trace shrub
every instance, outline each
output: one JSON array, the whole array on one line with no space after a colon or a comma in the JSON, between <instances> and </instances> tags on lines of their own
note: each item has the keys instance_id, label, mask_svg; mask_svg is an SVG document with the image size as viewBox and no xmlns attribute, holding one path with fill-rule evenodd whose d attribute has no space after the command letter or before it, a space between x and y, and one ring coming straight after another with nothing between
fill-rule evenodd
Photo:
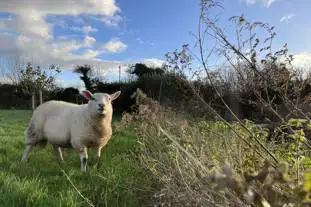
<instances>
[{"instance_id":1,"label":"shrub","mask_svg":"<svg viewBox=\"0 0 311 207\"><path fill-rule=\"evenodd\" d=\"M306 139L300 129L296 129L290 136L294 137L293 142L282 145L267 141L269 134L267 129L260 128L250 121L246 120L243 124L233 123L229 127L227 123L220 121L200 121L186 118L181 114L161 106L155 101L138 91L136 100L137 104L135 113L123 115L121 126L133 126L136 130L140 145L138 159L154 181L156 186L150 205L157 206L292 206L311 204L310 195L311 184L310 179L311 173L306 166L310 159ZM266 149L275 156L277 162L267 155L260 145L255 141L254 136L261 142ZM292 124L297 122L290 120L288 126Z\"/></svg>"}]
</instances>

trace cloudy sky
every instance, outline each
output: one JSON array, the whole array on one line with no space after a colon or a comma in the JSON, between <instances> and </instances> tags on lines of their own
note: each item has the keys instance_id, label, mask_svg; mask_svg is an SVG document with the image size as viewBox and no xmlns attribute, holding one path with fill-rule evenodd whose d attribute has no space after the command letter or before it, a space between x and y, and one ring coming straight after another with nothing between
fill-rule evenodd
<instances>
[{"instance_id":1,"label":"cloudy sky","mask_svg":"<svg viewBox=\"0 0 311 207\"><path fill-rule=\"evenodd\" d=\"M16 57L23 60L29 60L41 65L54 63L60 65L64 72L59 76L59 82L66 85L75 84L81 84L77 76L70 71L75 64L90 64L101 69L109 80L116 79L119 64L123 66L133 62L139 61L157 65L162 63L165 53L179 48L182 43L194 44L194 39L190 33L197 31L199 9L197 0L158 0L154 1L148 0L138 0L134 1L120 0L27 0L27 4L17 0L0 0L0 55L2 59ZM310 0L224 0L225 12L227 16L244 14L250 20L258 20L268 22L276 27L278 37L276 43L277 47L287 41L290 51L295 54L297 64L311 64L311 44L310 40L311 26Z\"/></svg>"}]
</instances>

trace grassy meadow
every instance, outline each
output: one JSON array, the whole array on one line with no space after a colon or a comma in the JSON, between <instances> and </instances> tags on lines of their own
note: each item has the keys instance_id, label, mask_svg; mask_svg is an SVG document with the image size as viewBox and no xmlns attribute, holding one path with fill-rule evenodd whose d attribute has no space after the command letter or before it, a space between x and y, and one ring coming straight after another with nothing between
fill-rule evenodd
<instances>
[{"instance_id":1,"label":"grassy meadow","mask_svg":"<svg viewBox=\"0 0 311 207\"><path fill-rule=\"evenodd\" d=\"M28 161L25 163L19 162L24 148L23 143L23 132L31 116L31 111L23 110L0 110L0 203L2 207L25 206L88 206L92 205L97 206L142 206L148 192L149 180L146 175L141 169L138 162L133 158L136 148L136 141L135 134L129 130L120 132L115 132L111 140L102 151L101 163L95 170L92 160L94 153L89 149L88 173L84 173L80 172L79 155L71 149L64 149L64 155L65 163L62 167L57 162L52 150L52 147L48 145L46 148L35 148L31 153Z\"/></svg>"}]
</instances>

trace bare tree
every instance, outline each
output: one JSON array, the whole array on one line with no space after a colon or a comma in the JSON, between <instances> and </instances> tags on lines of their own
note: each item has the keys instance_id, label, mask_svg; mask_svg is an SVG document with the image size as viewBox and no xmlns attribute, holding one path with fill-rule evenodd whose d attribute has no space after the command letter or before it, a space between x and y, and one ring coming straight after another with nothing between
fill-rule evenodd
<instances>
[{"instance_id":1,"label":"bare tree","mask_svg":"<svg viewBox=\"0 0 311 207\"><path fill-rule=\"evenodd\" d=\"M8 55L0 57L0 76L1 76L8 80L8 82L10 82L14 84L18 84L20 80L21 76L20 70L25 67L26 63L18 56L20 55L13 55L9 56Z\"/></svg>"},{"instance_id":2,"label":"bare tree","mask_svg":"<svg viewBox=\"0 0 311 207\"><path fill-rule=\"evenodd\" d=\"M37 90L39 93L40 105L43 101L42 92L45 88L46 90L53 89L55 86L55 81L56 77L60 72L59 67L58 69L55 65L51 65L48 69L42 69L39 65L35 68L33 67L31 63L27 63L27 64L26 68L21 70L20 73L20 80L19 85L20 83L23 87L24 91L32 96L32 109L35 109L35 94Z\"/></svg>"}]
</instances>

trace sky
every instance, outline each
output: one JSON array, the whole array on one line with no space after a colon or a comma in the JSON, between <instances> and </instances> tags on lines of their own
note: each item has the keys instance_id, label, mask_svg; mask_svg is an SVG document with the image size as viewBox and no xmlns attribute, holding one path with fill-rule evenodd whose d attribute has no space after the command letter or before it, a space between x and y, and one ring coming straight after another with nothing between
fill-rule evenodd
<instances>
[{"instance_id":1,"label":"sky","mask_svg":"<svg viewBox=\"0 0 311 207\"><path fill-rule=\"evenodd\" d=\"M72 0L68 1L56 0L27 0L27 4L23 3L18 0L0 0L0 54L1 62L10 61L30 61L38 65L58 64L63 71L58 78L58 83L65 87L71 86L82 87L82 83L77 74L71 73L74 66L80 64L89 64L98 69L107 81L113 81L118 79L119 65L122 71L121 76L124 78L127 65L137 62L142 62L149 65L160 66L165 59L165 53L179 49L184 42L194 46L195 40L191 33L197 33L199 14L199 0L137 0L133 1L125 0ZM223 0L223 6L221 26L226 27L230 24L227 19L231 16L244 14L249 21L263 21L275 26L277 37L274 45L278 47L287 42L290 52L294 54L296 65L311 65L311 25L310 0ZM228 35L235 35L229 31Z\"/></svg>"}]
</instances>

